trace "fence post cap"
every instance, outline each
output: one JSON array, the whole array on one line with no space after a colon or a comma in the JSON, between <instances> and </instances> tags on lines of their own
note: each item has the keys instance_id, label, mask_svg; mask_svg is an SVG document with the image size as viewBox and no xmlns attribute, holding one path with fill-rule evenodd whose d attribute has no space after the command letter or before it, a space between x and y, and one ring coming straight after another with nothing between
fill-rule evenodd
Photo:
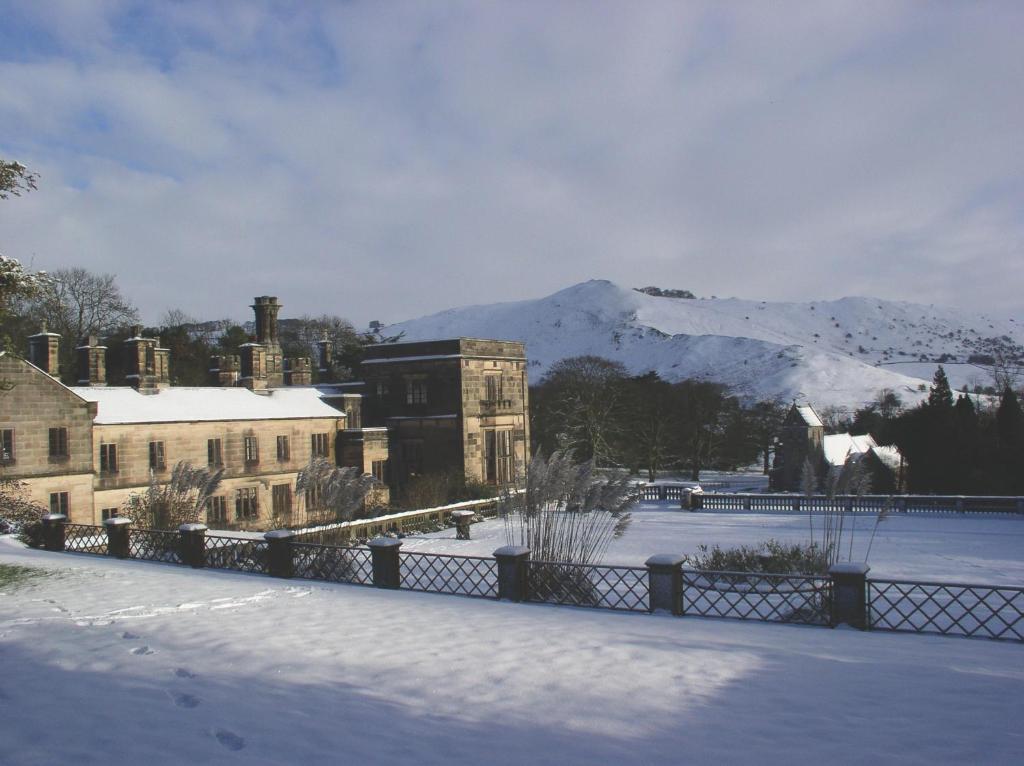
<instances>
[{"instance_id":1,"label":"fence post cap","mask_svg":"<svg viewBox=\"0 0 1024 766\"><path fill-rule=\"evenodd\" d=\"M383 537L378 537L368 541L367 545L371 548L380 549L399 548L402 544L402 540L397 538Z\"/></svg>"},{"instance_id":2,"label":"fence post cap","mask_svg":"<svg viewBox=\"0 0 1024 766\"><path fill-rule=\"evenodd\" d=\"M686 561L686 556L679 554L654 554L645 561L645 565L650 568L678 568Z\"/></svg>"},{"instance_id":3,"label":"fence post cap","mask_svg":"<svg viewBox=\"0 0 1024 766\"><path fill-rule=\"evenodd\" d=\"M124 517L115 517L104 520L102 523L106 527L118 527L131 525L132 521L130 518Z\"/></svg>"},{"instance_id":4,"label":"fence post cap","mask_svg":"<svg viewBox=\"0 0 1024 766\"><path fill-rule=\"evenodd\" d=\"M829 574L848 575L866 575L870 568L868 564L864 562L844 562L831 565L828 570Z\"/></svg>"},{"instance_id":5,"label":"fence post cap","mask_svg":"<svg viewBox=\"0 0 1024 766\"><path fill-rule=\"evenodd\" d=\"M504 546L494 551L492 555L496 558L527 558L530 554L530 548L522 546Z\"/></svg>"},{"instance_id":6,"label":"fence post cap","mask_svg":"<svg viewBox=\"0 0 1024 766\"><path fill-rule=\"evenodd\" d=\"M42 522L58 523L67 521L67 516L63 514L47 514L42 517Z\"/></svg>"},{"instance_id":7,"label":"fence post cap","mask_svg":"<svg viewBox=\"0 0 1024 766\"><path fill-rule=\"evenodd\" d=\"M279 530L274 530L266 532L264 535L264 540L284 540L293 538L295 535L292 530L284 529Z\"/></svg>"},{"instance_id":8,"label":"fence post cap","mask_svg":"<svg viewBox=\"0 0 1024 766\"><path fill-rule=\"evenodd\" d=\"M187 523L179 526L179 531L188 533L193 532L205 531L208 529L207 525L200 523Z\"/></svg>"}]
</instances>

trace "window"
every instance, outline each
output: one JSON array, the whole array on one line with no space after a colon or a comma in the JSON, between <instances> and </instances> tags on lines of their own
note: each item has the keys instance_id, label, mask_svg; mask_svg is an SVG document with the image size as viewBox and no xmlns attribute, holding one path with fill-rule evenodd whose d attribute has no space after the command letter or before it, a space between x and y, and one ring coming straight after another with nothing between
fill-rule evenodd
<instances>
[{"instance_id":1,"label":"window","mask_svg":"<svg viewBox=\"0 0 1024 766\"><path fill-rule=\"evenodd\" d=\"M277 459L282 462L290 460L290 440L288 435L277 436Z\"/></svg>"},{"instance_id":2,"label":"window","mask_svg":"<svg viewBox=\"0 0 1024 766\"><path fill-rule=\"evenodd\" d=\"M383 399L387 397L389 392L388 384L385 382L377 382L375 388L376 399Z\"/></svg>"},{"instance_id":3,"label":"window","mask_svg":"<svg viewBox=\"0 0 1024 766\"><path fill-rule=\"evenodd\" d=\"M254 519L258 518L258 505L257 490L254 486L253 488L242 488L237 490L236 499L236 518L241 520L244 519Z\"/></svg>"},{"instance_id":4,"label":"window","mask_svg":"<svg viewBox=\"0 0 1024 766\"><path fill-rule=\"evenodd\" d=\"M14 429L4 429L0 431L0 464L7 465L11 464L15 462L14 434Z\"/></svg>"},{"instance_id":5,"label":"window","mask_svg":"<svg viewBox=\"0 0 1024 766\"><path fill-rule=\"evenodd\" d=\"M66 427L49 428L49 457L52 459L64 459L69 456L68 445L68 431Z\"/></svg>"},{"instance_id":6,"label":"window","mask_svg":"<svg viewBox=\"0 0 1024 766\"><path fill-rule=\"evenodd\" d=\"M489 483L506 484L512 480L513 451L511 430L486 430L484 446L485 470L485 478Z\"/></svg>"},{"instance_id":7,"label":"window","mask_svg":"<svg viewBox=\"0 0 1024 766\"><path fill-rule=\"evenodd\" d=\"M207 502L207 523L212 524L223 524L227 522L226 498L223 496L215 496L209 498Z\"/></svg>"},{"instance_id":8,"label":"window","mask_svg":"<svg viewBox=\"0 0 1024 766\"><path fill-rule=\"evenodd\" d=\"M406 476L413 476L422 473L423 460L422 451L422 442L417 440L408 440L402 442L402 464Z\"/></svg>"},{"instance_id":9,"label":"window","mask_svg":"<svg viewBox=\"0 0 1024 766\"><path fill-rule=\"evenodd\" d=\"M100 448L100 469L101 473L110 474L117 473L118 469L117 450L117 445L112 443L101 443Z\"/></svg>"},{"instance_id":10,"label":"window","mask_svg":"<svg viewBox=\"0 0 1024 766\"><path fill-rule=\"evenodd\" d=\"M416 405L427 404L427 381L423 379L412 379L407 381L406 386L406 398L407 404Z\"/></svg>"},{"instance_id":11,"label":"window","mask_svg":"<svg viewBox=\"0 0 1024 766\"><path fill-rule=\"evenodd\" d=\"M218 438L213 439L208 439L208 466L212 468L218 468L223 466L222 440Z\"/></svg>"},{"instance_id":12,"label":"window","mask_svg":"<svg viewBox=\"0 0 1024 766\"><path fill-rule=\"evenodd\" d=\"M291 515L292 511L292 489L290 484L281 484L272 486L272 501L273 513L275 517L286 517Z\"/></svg>"},{"instance_id":13,"label":"window","mask_svg":"<svg viewBox=\"0 0 1024 766\"><path fill-rule=\"evenodd\" d=\"M490 402L498 402L501 398L501 379L499 375L487 374L484 379L485 385L485 401Z\"/></svg>"},{"instance_id":14,"label":"window","mask_svg":"<svg viewBox=\"0 0 1024 766\"><path fill-rule=\"evenodd\" d=\"M69 496L68 492L58 492L50 494L50 514L58 514L69 515Z\"/></svg>"},{"instance_id":15,"label":"window","mask_svg":"<svg viewBox=\"0 0 1024 766\"><path fill-rule=\"evenodd\" d=\"M244 451L244 462L248 465L253 465L259 463L258 439L254 436L246 436L243 443Z\"/></svg>"},{"instance_id":16,"label":"window","mask_svg":"<svg viewBox=\"0 0 1024 766\"><path fill-rule=\"evenodd\" d=\"M311 453L313 457L323 457L325 458L329 456L329 445L327 433L314 433L312 437Z\"/></svg>"},{"instance_id":17,"label":"window","mask_svg":"<svg viewBox=\"0 0 1024 766\"><path fill-rule=\"evenodd\" d=\"M112 518L117 518L119 515L119 509L115 507L111 508L105 508L101 510L102 522Z\"/></svg>"},{"instance_id":18,"label":"window","mask_svg":"<svg viewBox=\"0 0 1024 766\"><path fill-rule=\"evenodd\" d=\"M386 483L387 479L387 467L388 461L386 460L378 460L372 461L372 466L371 470L372 474L376 480L382 483Z\"/></svg>"},{"instance_id":19,"label":"window","mask_svg":"<svg viewBox=\"0 0 1024 766\"><path fill-rule=\"evenodd\" d=\"M160 441L149 442L149 468L154 471L160 471L165 470L166 466L165 461L165 457L164 442Z\"/></svg>"},{"instance_id":20,"label":"window","mask_svg":"<svg viewBox=\"0 0 1024 766\"><path fill-rule=\"evenodd\" d=\"M307 512L312 512L322 510L323 498L322 488L319 486L313 486L306 489L305 494L305 503Z\"/></svg>"}]
</instances>

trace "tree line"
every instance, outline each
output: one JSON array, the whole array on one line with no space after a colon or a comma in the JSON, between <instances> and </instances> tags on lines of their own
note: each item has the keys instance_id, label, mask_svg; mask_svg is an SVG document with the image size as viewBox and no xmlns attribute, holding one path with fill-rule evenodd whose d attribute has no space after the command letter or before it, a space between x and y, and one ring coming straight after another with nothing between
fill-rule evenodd
<instances>
[{"instance_id":1,"label":"tree line","mask_svg":"<svg viewBox=\"0 0 1024 766\"><path fill-rule=\"evenodd\" d=\"M595 459L600 466L622 466L634 473L645 472L651 481L664 471L685 469L693 480L698 480L703 469L731 470L761 460L765 473L769 468L770 447L787 410L779 401L765 401L746 407L721 384L702 380L666 381L654 372L633 377L621 363L596 356L576 356L556 362L537 385L530 388L530 417L534 449L547 454L568 449L580 460Z\"/></svg>"},{"instance_id":2,"label":"tree line","mask_svg":"<svg viewBox=\"0 0 1024 766\"><path fill-rule=\"evenodd\" d=\"M905 409L883 400L856 411L848 427L853 434L870 433L880 444L895 444L905 458L907 489L912 493L1024 495L1024 418L1017 393L1009 383L1005 383L996 405L993 397L970 396L965 390L955 397L942 366L936 372L928 398L917 407Z\"/></svg>"}]
</instances>

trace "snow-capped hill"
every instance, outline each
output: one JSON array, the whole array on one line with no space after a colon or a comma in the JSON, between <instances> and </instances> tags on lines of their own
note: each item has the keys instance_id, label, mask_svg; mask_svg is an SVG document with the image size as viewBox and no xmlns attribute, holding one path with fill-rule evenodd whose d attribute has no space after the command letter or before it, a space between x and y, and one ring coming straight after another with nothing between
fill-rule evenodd
<instances>
[{"instance_id":1,"label":"snow-capped hill","mask_svg":"<svg viewBox=\"0 0 1024 766\"><path fill-rule=\"evenodd\" d=\"M634 374L654 370L669 380L696 378L723 382L742 398L805 398L821 405L854 406L872 399L881 388L893 388L909 403L921 397L920 383L931 378L938 360L950 365L955 386L973 372L983 386L989 384L984 370L973 366L957 372L955 363L999 349L1011 354L1024 354L1024 329L1011 319L997 319L951 309L857 297L805 303L775 303L735 299L688 299L653 296L603 280L590 280L540 299L460 308L390 326L386 334L404 333L408 341L460 336L521 340L527 343L531 380L537 381L554 362L569 356L591 353L620 361Z\"/></svg>"}]
</instances>

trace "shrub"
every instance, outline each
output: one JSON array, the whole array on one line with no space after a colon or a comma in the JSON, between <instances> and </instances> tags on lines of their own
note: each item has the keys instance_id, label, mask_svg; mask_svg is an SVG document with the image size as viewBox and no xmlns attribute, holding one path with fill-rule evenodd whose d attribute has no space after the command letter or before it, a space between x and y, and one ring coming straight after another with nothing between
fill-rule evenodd
<instances>
[{"instance_id":1,"label":"shrub","mask_svg":"<svg viewBox=\"0 0 1024 766\"><path fill-rule=\"evenodd\" d=\"M706 545L699 545L699 553L685 557L687 564L701 570L775 574L820 574L827 571L829 555L813 542L806 544L794 543L789 545L772 538L757 546L744 545L723 550L718 544L710 548Z\"/></svg>"},{"instance_id":2,"label":"shrub","mask_svg":"<svg viewBox=\"0 0 1024 766\"><path fill-rule=\"evenodd\" d=\"M22 482L10 479L0 479L0 534L16 534L19 540L32 547L39 548L43 546L42 518L47 512L42 506L27 498L27 485Z\"/></svg>"}]
</instances>

